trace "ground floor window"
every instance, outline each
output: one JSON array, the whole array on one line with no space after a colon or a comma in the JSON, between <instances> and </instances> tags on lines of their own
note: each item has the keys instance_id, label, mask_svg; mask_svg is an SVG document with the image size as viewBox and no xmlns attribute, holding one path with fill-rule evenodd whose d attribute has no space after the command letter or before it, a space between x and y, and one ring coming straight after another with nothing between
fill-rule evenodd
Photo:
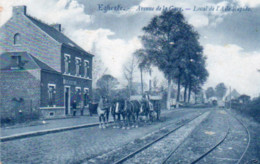
<instances>
[{"instance_id":1,"label":"ground floor window","mask_svg":"<svg viewBox=\"0 0 260 164\"><path fill-rule=\"evenodd\" d=\"M55 99L56 89L56 85L54 84L48 84L48 106L52 107L55 106Z\"/></svg>"}]
</instances>

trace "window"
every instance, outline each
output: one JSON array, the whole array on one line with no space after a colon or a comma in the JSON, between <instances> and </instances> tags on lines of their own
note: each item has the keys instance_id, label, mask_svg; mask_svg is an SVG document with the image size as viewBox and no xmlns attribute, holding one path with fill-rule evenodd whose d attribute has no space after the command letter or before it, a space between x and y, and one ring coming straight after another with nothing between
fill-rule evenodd
<instances>
[{"instance_id":1,"label":"window","mask_svg":"<svg viewBox=\"0 0 260 164\"><path fill-rule=\"evenodd\" d=\"M11 64L10 62L11 66L11 69L20 69L22 67L21 63L22 65L21 60L21 56L11 56Z\"/></svg>"},{"instance_id":2,"label":"window","mask_svg":"<svg viewBox=\"0 0 260 164\"><path fill-rule=\"evenodd\" d=\"M79 76L80 74L81 60L80 58L76 57L76 76Z\"/></svg>"},{"instance_id":3,"label":"window","mask_svg":"<svg viewBox=\"0 0 260 164\"><path fill-rule=\"evenodd\" d=\"M84 60L84 77L88 77L88 75L89 69L88 71L89 67L89 62L86 60Z\"/></svg>"},{"instance_id":4,"label":"window","mask_svg":"<svg viewBox=\"0 0 260 164\"><path fill-rule=\"evenodd\" d=\"M18 33L17 32L14 36L14 40L13 41L14 45L18 45L21 44L21 35Z\"/></svg>"},{"instance_id":5,"label":"window","mask_svg":"<svg viewBox=\"0 0 260 164\"><path fill-rule=\"evenodd\" d=\"M54 84L48 84L48 106L52 107L55 106L55 99L56 89L56 85Z\"/></svg>"},{"instance_id":6,"label":"window","mask_svg":"<svg viewBox=\"0 0 260 164\"><path fill-rule=\"evenodd\" d=\"M65 55L65 60L64 58L65 64L65 73L68 74L70 73L70 55L66 54Z\"/></svg>"}]
</instances>

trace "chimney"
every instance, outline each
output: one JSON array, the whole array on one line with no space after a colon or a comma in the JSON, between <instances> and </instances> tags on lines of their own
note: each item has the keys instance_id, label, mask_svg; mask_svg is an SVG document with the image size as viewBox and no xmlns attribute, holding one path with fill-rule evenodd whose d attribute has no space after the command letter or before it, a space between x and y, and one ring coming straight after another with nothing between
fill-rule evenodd
<instances>
[{"instance_id":1,"label":"chimney","mask_svg":"<svg viewBox=\"0 0 260 164\"><path fill-rule=\"evenodd\" d=\"M21 14L26 15L26 6L13 6L13 15L17 15Z\"/></svg>"},{"instance_id":2,"label":"chimney","mask_svg":"<svg viewBox=\"0 0 260 164\"><path fill-rule=\"evenodd\" d=\"M60 32L61 32L61 24L55 24L51 25L51 26Z\"/></svg>"}]
</instances>

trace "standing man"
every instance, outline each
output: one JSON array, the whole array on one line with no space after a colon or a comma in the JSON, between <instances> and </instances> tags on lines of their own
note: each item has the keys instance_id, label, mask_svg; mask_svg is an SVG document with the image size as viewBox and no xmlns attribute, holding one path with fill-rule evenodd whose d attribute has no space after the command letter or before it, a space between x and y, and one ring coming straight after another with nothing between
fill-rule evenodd
<instances>
[{"instance_id":1,"label":"standing man","mask_svg":"<svg viewBox=\"0 0 260 164\"><path fill-rule=\"evenodd\" d=\"M72 105L73 112L73 116L76 116L77 105L76 100L73 100Z\"/></svg>"}]
</instances>

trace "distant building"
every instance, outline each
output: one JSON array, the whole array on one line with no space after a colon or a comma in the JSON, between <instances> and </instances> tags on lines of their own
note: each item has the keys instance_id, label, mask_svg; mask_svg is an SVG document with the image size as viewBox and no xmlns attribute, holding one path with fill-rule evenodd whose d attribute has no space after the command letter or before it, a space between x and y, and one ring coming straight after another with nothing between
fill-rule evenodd
<instances>
[{"instance_id":1,"label":"distant building","mask_svg":"<svg viewBox=\"0 0 260 164\"><path fill-rule=\"evenodd\" d=\"M237 99L240 95L234 88L231 93L230 95L230 93L226 95L228 96L225 97L225 101L230 101L230 97L231 99L232 100Z\"/></svg>"},{"instance_id":2,"label":"distant building","mask_svg":"<svg viewBox=\"0 0 260 164\"><path fill-rule=\"evenodd\" d=\"M62 33L60 24L50 25L30 16L26 12L26 6L14 6L12 16L0 29L0 48L1 52L0 59L0 66L1 70L0 75L1 94L0 111L1 117L10 117L15 118L18 114L29 115L34 113L38 113L45 117L59 117L72 114L70 108L72 100L76 100L78 105L83 102L86 107L92 92L92 55L85 51Z\"/></svg>"}]
</instances>

